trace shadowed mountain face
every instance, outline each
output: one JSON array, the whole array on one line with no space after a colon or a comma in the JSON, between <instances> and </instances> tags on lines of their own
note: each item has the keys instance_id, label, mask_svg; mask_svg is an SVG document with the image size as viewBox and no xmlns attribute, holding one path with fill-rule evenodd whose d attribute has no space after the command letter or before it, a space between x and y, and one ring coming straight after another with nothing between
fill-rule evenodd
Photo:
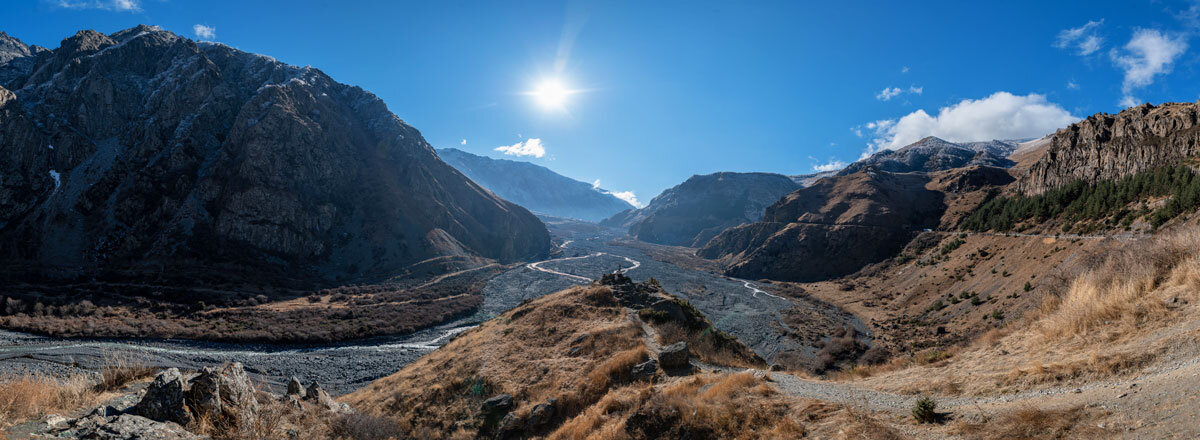
<instances>
[{"instance_id":1,"label":"shadowed mountain face","mask_svg":"<svg viewBox=\"0 0 1200 440\"><path fill-rule=\"evenodd\" d=\"M452 148L436 150L440 158L476 182L503 198L539 214L597 222L624 210L632 208L630 204L589 184L560 175L544 167L525 162L490 158L476 155Z\"/></svg>"},{"instance_id":2,"label":"shadowed mountain face","mask_svg":"<svg viewBox=\"0 0 1200 440\"><path fill-rule=\"evenodd\" d=\"M1013 162L1006 157L1018 148L1015 141L997 141L953 143L931 136L897 150L882 151L848 166L837 174L848 175L869 167L888 172L932 172L967 166L986 166L1004 168L1012 166Z\"/></svg>"},{"instance_id":3,"label":"shadowed mountain face","mask_svg":"<svg viewBox=\"0 0 1200 440\"><path fill-rule=\"evenodd\" d=\"M721 260L729 275L744 278L807 281L823 279L848 274L867 264L889 257L902 248L916 230L935 226L945 208L942 194L925 188L929 176L916 173L890 173L868 168L852 174L819 180L812 186L795 191L767 208L762 221L732 228L723 232L698 251L698 256Z\"/></svg>"},{"instance_id":4,"label":"shadowed mountain face","mask_svg":"<svg viewBox=\"0 0 1200 440\"><path fill-rule=\"evenodd\" d=\"M604 221L602 225L628 228L630 234L640 240L657 244L700 247L726 228L761 220L764 208L801 186L786 176L767 173L742 173L722 172L713 174L693 176L683 183L667 190L652 200L647 207L620 213Z\"/></svg>"},{"instance_id":5,"label":"shadowed mountain face","mask_svg":"<svg viewBox=\"0 0 1200 440\"><path fill-rule=\"evenodd\" d=\"M318 70L293 66L218 44L195 42L153 27L141 26L108 35L82 30L51 51L21 48L8 39L0 42L0 81L0 242L7 243L0 252L10 279L37 273L71 277L109 273L185 277L188 270L237 279L328 281L393 276L415 263L432 260L481 257L507 261L543 257L551 244L545 226L527 210L498 198L440 160L418 131L392 114L381 100L360 88L340 84Z\"/></svg>"}]
</instances>

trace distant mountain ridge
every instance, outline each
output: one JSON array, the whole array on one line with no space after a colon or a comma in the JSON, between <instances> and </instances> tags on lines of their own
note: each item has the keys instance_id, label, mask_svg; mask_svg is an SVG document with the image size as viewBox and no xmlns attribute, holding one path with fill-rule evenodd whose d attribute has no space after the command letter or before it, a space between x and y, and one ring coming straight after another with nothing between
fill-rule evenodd
<instances>
[{"instance_id":1,"label":"distant mountain ridge","mask_svg":"<svg viewBox=\"0 0 1200 440\"><path fill-rule=\"evenodd\" d=\"M645 208L620 213L600 223L607 226L627 228L630 234L640 240L658 244L699 247L727 228L760 220L765 207L801 186L786 175L767 173L746 173L720 172L707 175L695 175L677 186L667 189L653 199Z\"/></svg>"},{"instance_id":2,"label":"distant mountain ridge","mask_svg":"<svg viewBox=\"0 0 1200 440\"><path fill-rule=\"evenodd\" d=\"M188 275L235 280L301 280L305 285L397 276L418 264L425 268L440 261L481 258L511 261L545 257L551 245L546 227L529 211L495 196L440 160L419 132L390 112L383 101L363 89L339 83L317 69L293 66L217 43L196 42L152 26L139 26L107 35L85 29L66 39L54 50L37 50L4 35L0 47L8 61L0 64L0 243L0 260L11 269L4 277L18 279L45 271L57 277L86 277L112 273L127 277L179 277L178 283L194 282Z\"/></svg>"},{"instance_id":3,"label":"distant mountain ridge","mask_svg":"<svg viewBox=\"0 0 1200 440\"><path fill-rule=\"evenodd\" d=\"M996 140L991 141L956 143L949 142L933 136L929 136L897 150L889 150L878 152L864 159L854 162L837 174L848 175L869 167L888 172L930 172L975 165L1008 168L1014 163L1006 157L1017 149L1017 142Z\"/></svg>"},{"instance_id":4,"label":"distant mountain ridge","mask_svg":"<svg viewBox=\"0 0 1200 440\"><path fill-rule=\"evenodd\" d=\"M454 148L437 149L439 157L474 181L501 197L539 214L597 222L633 206L628 203L590 184L560 175L547 168L527 162L492 158L473 154Z\"/></svg>"}]
</instances>

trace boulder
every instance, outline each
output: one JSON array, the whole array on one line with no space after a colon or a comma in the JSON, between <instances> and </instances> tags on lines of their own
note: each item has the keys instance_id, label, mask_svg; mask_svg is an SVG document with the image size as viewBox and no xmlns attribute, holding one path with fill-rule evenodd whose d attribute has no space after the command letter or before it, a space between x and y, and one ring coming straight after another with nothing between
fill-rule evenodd
<instances>
[{"instance_id":1,"label":"boulder","mask_svg":"<svg viewBox=\"0 0 1200 440\"><path fill-rule=\"evenodd\" d=\"M196 377L192 379L187 401L197 416L228 420L240 424L256 417L258 409L258 403L255 397L255 390L241 363L234 362L219 368L207 367Z\"/></svg>"},{"instance_id":2,"label":"boulder","mask_svg":"<svg viewBox=\"0 0 1200 440\"><path fill-rule=\"evenodd\" d=\"M159 373L148 387L144 396L133 409L133 413L155 421L166 422L174 422L185 426L193 420L186 403L186 384L179 370L175 368L169 368Z\"/></svg>"},{"instance_id":3,"label":"boulder","mask_svg":"<svg viewBox=\"0 0 1200 440\"><path fill-rule=\"evenodd\" d=\"M292 375L287 385L287 395L292 396L300 396L304 394L304 389L299 379Z\"/></svg>"},{"instance_id":4,"label":"boulder","mask_svg":"<svg viewBox=\"0 0 1200 440\"><path fill-rule=\"evenodd\" d=\"M305 395L304 400L309 401L326 408L331 411L338 411L339 405L332 398L319 384L320 383L314 381L308 388Z\"/></svg>"},{"instance_id":5,"label":"boulder","mask_svg":"<svg viewBox=\"0 0 1200 440\"><path fill-rule=\"evenodd\" d=\"M658 361L664 370L671 369L684 368L688 366L689 353L687 343L683 341L681 341L663 348L658 355Z\"/></svg>"},{"instance_id":6,"label":"boulder","mask_svg":"<svg viewBox=\"0 0 1200 440\"><path fill-rule=\"evenodd\" d=\"M658 368L658 361L651 359L644 362L637 364L631 368L631 376L633 380L647 380L654 377Z\"/></svg>"},{"instance_id":7,"label":"boulder","mask_svg":"<svg viewBox=\"0 0 1200 440\"><path fill-rule=\"evenodd\" d=\"M557 399L550 398L546 403L541 403L534 406L530 413L528 420L529 426L536 428L546 425L554 418L556 409Z\"/></svg>"},{"instance_id":8,"label":"boulder","mask_svg":"<svg viewBox=\"0 0 1200 440\"><path fill-rule=\"evenodd\" d=\"M667 299L662 299L650 305L651 310L664 313L669 317L669 320L679 323L684 323L688 321L687 316L680 304L675 301Z\"/></svg>"},{"instance_id":9,"label":"boulder","mask_svg":"<svg viewBox=\"0 0 1200 440\"><path fill-rule=\"evenodd\" d=\"M489 398L483 402L481 409L484 414L501 414L509 412L513 408L514 404L512 395L508 394L502 394Z\"/></svg>"},{"instance_id":10,"label":"boulder","mask_svg":"<svg viewBox=\"0 0 1200 440\"><path fill-rule=\"evenodd\" d=\"M163 422L132 414L125 414L113 418L106 423L87 426L76 430L72 433L68 431L61 434L72 434L82 439L97 440L198 440L204 438L186 431L182 426L172 422Z\"/></svg>"}]
</instances>

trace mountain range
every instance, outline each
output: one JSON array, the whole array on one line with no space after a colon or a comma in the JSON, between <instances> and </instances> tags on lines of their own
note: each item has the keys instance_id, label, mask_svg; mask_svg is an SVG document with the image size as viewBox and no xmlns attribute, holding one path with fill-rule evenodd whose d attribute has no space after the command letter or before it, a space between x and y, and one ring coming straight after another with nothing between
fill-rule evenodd
<instances>
[{"instance_id":1,"label":"mountain range","mask_svg":"<svg viewBox=\"0 0 1200 440\"><path fill-rule=\"evenodd\" d=\"M644 208L622 212L601 222L602 225L627 229L630 235L640 240L658 244L699 247L725 229L761 219L764 208L788 193L801 186L789 177L777 174L720 172L706 175L695 175L684 182L659 194Z\"/></svg>"},{"instance_id":2,"label":"mountain range","mask_svg":"<svg viewBox=\"0 0 1200 440\"><path fill-rule=\"evenodd\" d=\"M539 214L597 222L632 207L629 203L596 186L560 175L544 167L527 162L491 158L477 155L453 148L437 149L439 157L474 181L501 197Z\"/></svg>"},{"instance_id":3,"label":"mountain range","mask_svg":"<svg viewBox=\"0 0 1200 440\"><path fill-rule=\"evenodd\" d=\"M29 46L4 34L0 38L0 233L5 277L47 276L57 278L113 277L198 282L196 278L328 284L401 275L416 265L472 263L475 259L524 260L545 256L551 244L545 226L526 209L494 195L442 161L417 130L394 115L378 97L360 88L339 83L316 68L293 66L217 43L196 42L152 26L140 26L107 35L85 29L66 39L53 51Z\"/></svg>"}]
</instances>

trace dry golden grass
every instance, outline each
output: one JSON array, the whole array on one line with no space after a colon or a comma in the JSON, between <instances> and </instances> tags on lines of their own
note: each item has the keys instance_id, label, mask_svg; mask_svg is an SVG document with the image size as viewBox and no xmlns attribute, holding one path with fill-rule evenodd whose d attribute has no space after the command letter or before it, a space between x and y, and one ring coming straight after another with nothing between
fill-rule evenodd
<instances>
[{"instance_id":1,"label":"dry golden grass","mask_svg":"<svg viewBox=\"0 0 1200 440\"><path fill-rule=\"evenodd\" d=\"M726 335L717 332L710 328L698 331L691 331L673 322L653 323L659 334L659 342L665 346L681 341L686 341L691 354L702 361L710 364L728 366L748 368L765 368L765 364L743 345L733 341Z\"/></svg>"},{"instance_id":2,"label":"dry golden grass","mask_svg":"<svg viewBox=\"0 0 1200 440\"><path fill-rule=\"evenodd\" d=\"M1051 344L1070 338L1087 338L1093 341L1111 341L1134 335L1149 326L1165 324L1172 320L1169 303L1172 298L1191 301L1200 300L1200 228L1188 228L1127 246L1121 246L1104 255L1102 260L1072 281L1063 296L1049 298L1042 308L1035 326L1044 343Z\"/></svg>"},{"instance_id":3,"label":"dry golden grass","mask_svg":"<svg viewBox=\"0 0 1200 440\"><path fill-rule=\"evenodd\" d=\"M1016 440L1055 439L1084 439L1109 438L1114 434L1105 431L1090 422L1100 416L1096 411L1076 407L1068 409L1054 410L1046 410L1029 406L1010 411L979 422L960 422L951 427L951 432L970 440L989 440L993 439Z\"/></svg>"},{"instance_id":4,"label":"dry golden grass","mask_svg":"<svg viewBox=\"0 0 1200 440\"><path fill-rule=\"evenodd\" d=\"M362 412L390 417L406 432L417 438L452 438L471 437L484 423L477 415L484 399L504 393L513 395L516 415L526 415L533 406L552 398L558 399L565 412L572 414L592 405L628 372L630 366L647 358L641 328L628 319L607 287L588 286L575 288L536 299L461 335L443 347L407 366L401 371L346 396L342 399Z\"/></svg>"},{"instance_id":5,"label":"dry golden grass","mask_svg":"<svg viewBox=\"0 0 1200 440\"><path fill-rule=\"evenodd\" d=\"M106 355L104 364L100 370L100 378L94 386L95 392L107 392L119 390L126 385L135 381L151 377L156 373L156 369L145 364L131 355Z\"/></svg>"},{"instance_id":6,"label":"dry golden grass","mask_svg":"<svg viewBox=\"0 0 1200 440\"><path fill-rule=\"evenodd\" d=\"M611 390L595 404L565 423L549 435L549 439L632 439L677 438L782 439L800 438L806 435L805 423L825 418L831 414L825 406L780 395L769 385L747 372L719 375L694 376L658 386L630 386Z\"/></svg>"},{"instance_id":7,"label":"dry golden grass","mask_svg":"<svg viewBox=\"0 0 1200 440\"><path fill-rule=\"evenodd\" d=\"M0 378L0 428L53 413L64 413L98 402L99 394L95 392L93 382L85 376L73 376L62 380L47 376L27 374L19 376Z\"/></svg>"}]
</instances>

